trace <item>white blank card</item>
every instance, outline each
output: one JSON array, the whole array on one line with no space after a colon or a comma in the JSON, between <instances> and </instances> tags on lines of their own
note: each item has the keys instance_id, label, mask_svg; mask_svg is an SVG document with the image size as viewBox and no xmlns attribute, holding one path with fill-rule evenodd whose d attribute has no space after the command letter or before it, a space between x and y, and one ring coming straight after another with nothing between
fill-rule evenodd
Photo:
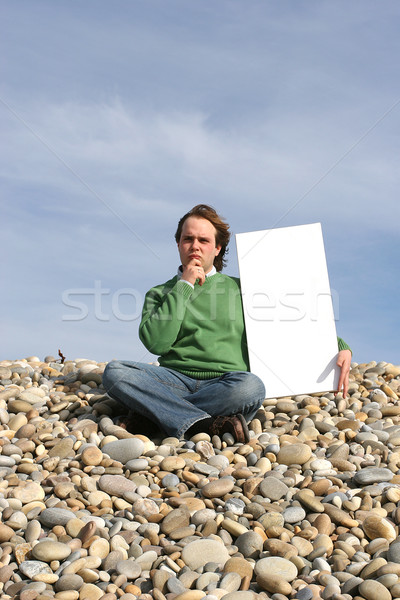
<instances>
[{"instance_id":1,"label":"white blank card","mask_svg":"<svg viewBox=\"0 0 400 600\"><path fill-rule=\"evenodd\" d=\"M263 380L268 398L335 390L338 384L339 369L336 365L338 349L334 316L321 228L320 223L236 234L236 241L245 321L251 371Z\"/></svg>"}]
</instances>

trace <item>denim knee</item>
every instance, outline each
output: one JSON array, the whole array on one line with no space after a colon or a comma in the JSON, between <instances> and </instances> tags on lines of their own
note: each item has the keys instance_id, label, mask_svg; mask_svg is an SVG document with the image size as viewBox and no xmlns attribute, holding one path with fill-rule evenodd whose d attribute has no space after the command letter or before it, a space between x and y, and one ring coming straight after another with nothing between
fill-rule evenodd
<instances>
[{"instance_id":1,"label":"denim knee","mask_svg":"<svg viewBox=\"0 0 400 600\"><path fill-rule=\"evenodd\" d=\"M102 379L103 386L106 390L115 384L116 379L119 377L122 366L120 362L115 360L108 363L105 368Z\"/></svg>"},{"instance_id":2,"label":"denim knee","mask_svg":"<svg viewBox=\"0 0 400 600\"><path fill-rule=\"evenodd\" d=\"M250 373L251 377L251 381L249 383L253 391L252 392L254 395L260 398L265 399L266 392L264 383L263 382L259 377L255 375Z\"/></svg>"},{"instance_id":3,"label":"denim knee","mask_svg":"<svg viewBox=\"0 0 400 600\"><path fill-rule=\"evenodd\" d=\"M250 398L259 399L265 399L265 388L264 384L261 379L257 376L251 373L243 373L235 386L235 392L239 395Z\"/></svg>"},{"instance_id":4,"label":"denim knee","mask_svg":"<svg viewBox=\"0 0 400 600\"><path fill-rule=\"evenodd\" d=\"M261 405L265 397L265 388L263 383L258 377L253 374L244 372L229 375L229 392L227 396L229 404L229 414L240 412L247 415L255 413Z\"/></svg>"},{"instance_id":5,"label":"denim knee","mask_svg":"<svg viewBox=\"0 0 400 600\"><path fill-rule=\"evenodd\" d=\"M243 403L241 411L247 422L249 422L255 415L265 399L265 388L264 384L260 378L254 374L248 373L248 377L244 379L240 390L238 390L242 395L242 403Z\"/></svg>"}]
</instances>

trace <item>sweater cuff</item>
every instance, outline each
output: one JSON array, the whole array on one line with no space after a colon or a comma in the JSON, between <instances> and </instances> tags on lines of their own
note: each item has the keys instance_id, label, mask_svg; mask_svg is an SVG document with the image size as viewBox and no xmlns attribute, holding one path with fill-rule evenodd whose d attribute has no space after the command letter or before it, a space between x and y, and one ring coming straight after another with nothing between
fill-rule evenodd
<instances>
[{"instance_id":1,"label":"sweater cuff","mask_svg":"<svg viewBox=\"0 0 400 600\"><path fill-rule=\"evenodd\" d=\"M194 289L194 287L192 287L190 283L184 280L179 280L176 285L180 295L187 299L190 297Z\"/></svg>"},{"instance_id":2,"label":"sweater cuff","mask_svg":"<svg viewBox=\"0 0 400 600\"><path fill-rule=\"evenodd\" d=\"M193 289L194 289L194 285L188 281L183 279L180 279L180 281L186 283Z\"/></svg>"},{"instance_id":3,"label":"sweater cuff","mask_svg":"<svg viewBox=\"0 0 400 600\"><path fill-rule=\"evenodd\" d=\"M338 343L338 347L339 351L344 350L350 350L351 354L352 352L350 347L342 338L338 337L337 336Z\"/></svg>"}]
</instances>

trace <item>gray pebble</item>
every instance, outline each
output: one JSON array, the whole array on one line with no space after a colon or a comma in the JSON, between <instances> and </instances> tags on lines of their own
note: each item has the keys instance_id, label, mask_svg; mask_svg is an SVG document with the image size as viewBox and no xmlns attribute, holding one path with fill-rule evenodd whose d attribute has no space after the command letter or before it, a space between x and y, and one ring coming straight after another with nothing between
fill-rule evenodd
<instances>
[{"instance_id":1,"label":"gray pebble","mask_svg":"<svg viewBox=\"0 0 400 600\"><path fill-rule=\"evenodd\" d=\"M277 501L284 497L287 493L289 488L281 481L275 477L271 476L265 478L260 484L260 491L263 496L273 501Z\"/></svg>"},{"instance_id":2,"label":"gray pebble","mask_svg":"<svg viewBox=\"0 0 400 600\"><path fill-rule=\"evenodd\" d=\"M50 529L57 525L66 525L69 520L76 518L75 513L69 510L60 508L47 508L40 513L39 519L40 523L46 527L50 528Z\"/></svg>"},{"instance_id":3,"label":"gray pebble","mask_svg":"<svg viewBox=\"0 0 400 600\"><path fill-rule=\"evenodd\" d=\"M295 598L298 600L311 600L313 597L313 593L311 589L307 587L303 587L296 592Z\"/></svg>"},{"instance_id":4,"label":"gray pebble","mask_svg":"<svg viewBox=\"0 0 400 600\"><path fill-rule=\"evenodd\" d=\"M128 580L133 580L140 576L142 569L140 565L136 560L129 559L127 560L119 561L116 565L116 571L121 575L125 575Z\"/></svg>"},{"instance_id":5,"label":"gray pebble","mask_svg":"<svg viewBox=\"0 0 400 600\"><path fill-rule=\"evenodd\" d=\"M167 587L169 592L175 594L181 594L185 592L186 591L186 587L185 586L177 577L173 576L168 579L166 585Z\"/></svg>"},{"instance_id":6,"label":"gray pebble","mask_svg":"<svg viewBox=\"0 0 400 600\"><path fill-rule=\"evenodd\" d=\"M142 440L138 438L128 438L126 439L122 439L105 444L102 448L103 453L108 454L112 459L120 461L124 466L129 460L136 459L143 453L144 448L144 444Z\"/></svg>"},{"instance_id":7,"label":"gray pebble","mask_svg":"<svg viewBox=\"0 0 400 600\"><path fill-rule=\"evenodd\" d=\"M300 506L291 506L283 511L283 516L285 523L293 524L301 521L306 518L306 513L304 509Z\"/></svg>"},{"instance_id":8,"label":"gray pebble","mask_svg":"<svg viewBox=\"0 0 400 600\"><path fill-rule=\"evenodd\" d=\"M147 470L149 466L147 459L143 458L136 458L138 459L133 459L128 461L125 465L126 468L131 471L134 472L145 470Z\"/></svg>"},{"instance_id":9,"label":"gray pebble","mask_svg":"<svg viewBox=\"0 0 400 600\"><path fill-rule=\"evenodd\" d=\"M242 515L246 506L244 501L239 498L235 498L233 497L228 499L225 503L225 510L231 512L235 515Z\"/></svg>"},{"instance_id":10,"label":"gray pebble","mask_svg":"<svg viewBox=\"0 0 400 600\"><path fill-rule=\"evenodd\" d=\"M390 544L389 548L387 552L387 561L399 564L400 562L400 541L393 542L395 543Z\"/></svg>"},{"instance_id":11,"label":"gray pebble","mask_svg":"<svg viewBox=\"0 0 400 600\"><path fill-rule=\"evenodd\" d=\"M57 592L73 590L79 591L82 586L84 582L81 576L74 574L65 575L60 577L58 581L55 584L55 589Z\"/></svg>"},{"instance_id":12,"label":"gray pebble","mask_svg":"<svg viewBox=\"0 0 400 600\"><path fill-rule=\"evenodd\" d=\"M259 534L253 531L248 531L238 536L236 540L236 545L245 558L258 558L263 548L263 540Z\"/></svg>"},{"instance_id":13,"label":"gray pebble","mask_svg":"<svg viewBox=\"0 0 400 600\"><path fill-rule=\"evenodd\" d=\"M353 480L356 485L366 485L374 483L392 481L390 480L394 477L394 473L390 469L386 468L373 467L363 469L355 473Z\"/></svg>"},{"instance_id":14,"label":"gray pebble","mask_svg":"<svg viewBox=\"0 0 400 600\"><path fill-rule=\"evenodd\" d=\"M165 475L161 481L162 486L165 487L175 487L180 483L180 479L176 475L172 473L167 473L169 474Z\"/></svg>"}]
</instances>

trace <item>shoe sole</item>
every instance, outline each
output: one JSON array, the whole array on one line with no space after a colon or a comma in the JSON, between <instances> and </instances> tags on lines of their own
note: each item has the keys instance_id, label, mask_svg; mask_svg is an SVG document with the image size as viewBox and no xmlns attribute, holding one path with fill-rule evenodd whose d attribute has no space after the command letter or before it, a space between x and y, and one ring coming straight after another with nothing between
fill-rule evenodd
<instances>
[{"instance_id":1,"label":"shoe sole","mask_svg":"<svg viewBox=\"0 0 400 600\"><path fill-rule=\"evenodd\" d=\"M245 419L243 415L239 413L236 416L238 417L241 423L243 431L244 439L244 443L248 443L250 441L250 437L248 427Z\"/></svg>"}]
</instances>

